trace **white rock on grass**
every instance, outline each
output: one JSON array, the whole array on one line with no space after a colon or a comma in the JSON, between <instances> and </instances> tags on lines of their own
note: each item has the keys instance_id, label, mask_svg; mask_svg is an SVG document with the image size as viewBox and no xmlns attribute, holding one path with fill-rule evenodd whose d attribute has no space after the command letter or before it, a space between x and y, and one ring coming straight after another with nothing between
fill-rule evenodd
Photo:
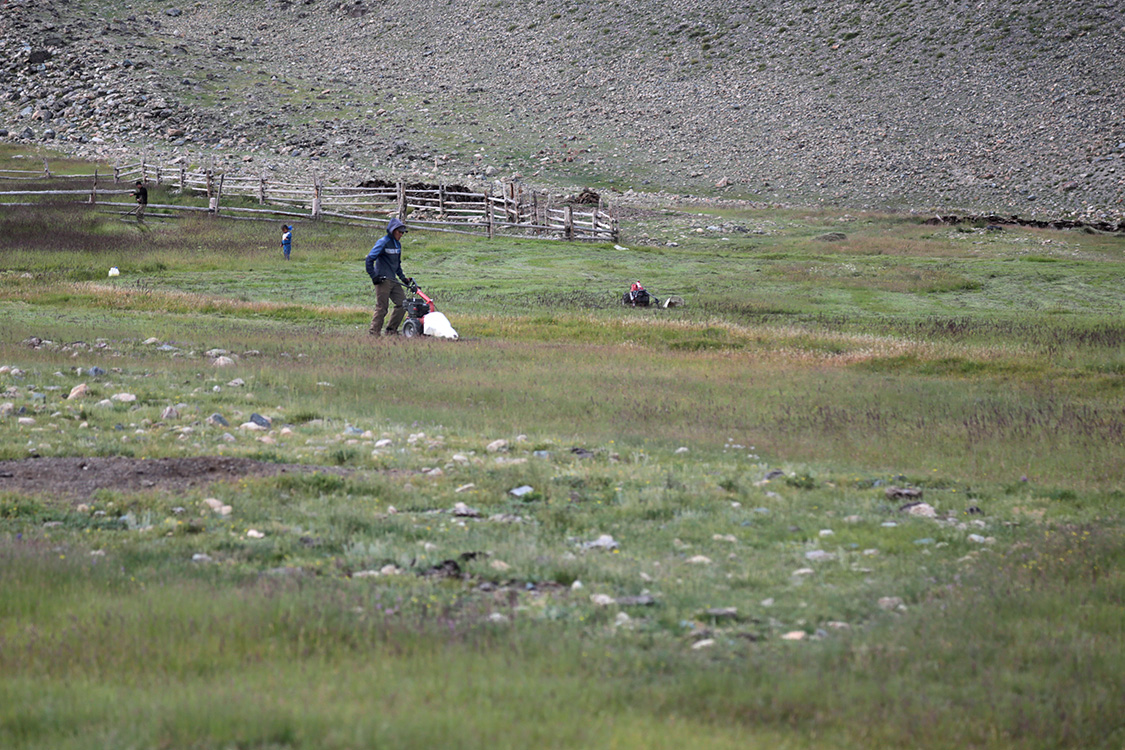
<instances>
[{"instance_id":1,"label":"white rock on grass","mask_svg":"<svg viewBox=\"0 0 1125 750\"><path fill-rule=\"evenodd\" d=\"M29 417L20 417L18 420L18 424L21 426L34 426L36 423L36 419Z\"/></svg>"},{"instance_id":2,"label":"white rock on grass","mask_svg":"<svg viewBox=\"0 0 1125 750\"><path fill-rule=\"evenodd\" d=\"M603 594L594 594L590 596L590 601L597 606L609 606L615 604L616 600L611 596Z\"/></svg>"},{"instance_id":3,"label":"white rock on grass","mask_svg":"<svg viewBox=\"0 0 1125 750\"><path fill-rule=\"evenodd\" d=\"M927 503L922 502L911 506L906 510L910 515L928 518L935 518L937 514L935 509Z\"/></svg>"},{"instance_id":4,"label":"white rock on grass","mask_svg":"<svg viewBox=\"0 0 1125 750\"><path fill-rule=\"evenodd\" d=\"M155 337L151 337L142 342L142 344L147 345L152 345L160 343L161 340Z\"/></svg>"},{"instance_id":5,"label":"white rock on grass","mask_svg":"<svg viewBox=\"0 0 1125 750\"><path fill-rule=\"evenodd\" d=\"M494 560L490 562L490 567L494 570L501 572L505 572L511 569L511 566L507 563L501 560Z\"/></svg>"},{"instance_id":6,"label":"white rock on grass","mask_svg":"<svg viewBox=\"0 0 1125 750\"><path fill-rule=\"evenodd\" d=\"M808 634L804 631L799 630L795 631L791 631L786 633L781 636L781 640L794 641L802 641L808 639Z\"/></svg>"},{"instance_id":7,"label":"white rock on grass","mask_svg":"<svg viewBox=\"0 0 1125 750\"><path fill-rule=\"evenodd\" d=\"M878 599L877 604L879 608L888 611L899 611L905 609L904 600L900 597L882 597Z\"/></svg>"},{"instance_id":8,"label":"white rock on grass","mask_svg":"<svg viewBox=\"0 0 1125 750\"><path fill-rule=\"evenodd\" d=\"M248 529L246 533L246 537L254 539L261 539L265 537L265 534L255 529Z\"/></svg>"},{"instance_id":9,"label":"white rock on grass","mask_svg":"<svg viewBox=\"0 0 1125 750\"><path fill-rule=\"evenodd\" d=\"M686 562L689 564L702 565L708 565L712 563L711 559L705 556L701 555L696 555L687 559Z\"/></svg>"},{"instance_id":10,"label":"white rock on grass","mask_svg":"<svg viewBox=\"0 0 1125 750\"><path fill-rule=\"evenodd\" d=\"M160 418L163 421L179 419L180 415L179 411L173 406L167 406L162 412Z\"/></svg>"},{"instance_id":11,"label":"white rock on grass","mask_svg":"<svg viewBox=\"0 0 1125 750\"><path fill-rule=\"evenodd\" d=\"M389 447L394 442L388 438L384 438L379 440L374 443L374 448L379 449Z\"/></svg>"},{"instance_id":12,"label":"white rock on grass","mask_svg":"<svg viewBox=\"0 0 1125 750\"><path fill-rule=\"evenodd\" d=\"M243 430L252 431L266 431L267 428L254 422L245 422L239 425L239 429Z\"/></svg>"},{"instance_id":13,"label":"white rock on grass","mask_svg":"<svg viewBox=\"0 0 1125 750\"><path fill-rule=\"evenodd\" d=\"M68 400L72 400L82 398L88 395L89 390L87 383L81 383L72 388L67 397Z\"/></svg>"},{"instance_id":14,"label":"white rock on grass","mask_svg":"<svg viewBox=\"0 0 1125 750\"><path fill-rule=\"evenodd\" d=\"M459 493L474 489L477 486L473 483L469 483L460 486L455 489L455 493Z\"/></svg>"},{"instance_id":15,"label":"white rock on grass","mask_svg":"<svg viewBox=\"0 0 1125 750\"><path fill-rule=\"evenodd\" d=\"M691 646L692 650L700 650L712 647L716 644L714 639L703 639L696 642Z\"/></svg>"},{"instance_id":16,"label":"white rock on grass","mask_svg":"<svg viewBox=\"0 0 1125 750\"><path fill-rule=\"evenodd\" d=\"M208 508L210 510L216 514L226 516L231 514L232 510L231 506L223 503L222 501L216 498L206 498L202 501Z\"/></svg>"},{"instance_id":17,"label":"white rock on grass","mask_svg":"<svg viewBox=\"0 0 1125 750\"><path fill-rule=\"evenodd\" d=\"M482 514L480 511L470 507L462 502L458 502L453 507L452 512L455 517L470 518L480 518Z\"/></svg>"},{"instance_id":18,"label":"white rock on grass","mask_svg":"<svg viewBox=\"0 0 1125 750\"><path fill-rule=\"evenodd\" d=\"M450 460L455 463L461 465L466 465L470 463L469 457L459 453L453 455Z\"/></svg>"},{"instance_id":19,"label":"white rock on grass","mask_svg":"<svg viewBox=\"0 0 1125 750\"><path fill-rule=\"evenodd\" d=\"M218 356L213 360L212 365L216 367L227 367L232 366L236 363L232 358L225 356Z\"/></svg>"},{"instance_id":20,"label":"white rock on grass","mask_svg":"<svg viewBox=\"0 0 1125 750\"><path fill-rule=\"evenodd\" d=\"M586 549L599 549L612 550L618 548L618 543L611 535L603 534L593 541L581 544Z\"/></svg>"},{"instance_id":21,"label":"white rock on grass","mask_svg":"<svg viewBox=\"0 0 1125 750\"><path fill-rule=\"evenodd\" d=\"M486 446L486 450L491 453L507 451L509 447L509 442L503 439L499 439L491 442Z\"/></svg>"},{"instance_id":22,"label":"white rock on grass","mask_svg":"<svg viewBox=\"0 0 1125 750\"><path fill-rule=\"evenodd\" d=\"M119 403L130 403L134 402L138 399L135 394L124 392L115 394L110 397L111 401Z\"/></svg>"}]
</instances>

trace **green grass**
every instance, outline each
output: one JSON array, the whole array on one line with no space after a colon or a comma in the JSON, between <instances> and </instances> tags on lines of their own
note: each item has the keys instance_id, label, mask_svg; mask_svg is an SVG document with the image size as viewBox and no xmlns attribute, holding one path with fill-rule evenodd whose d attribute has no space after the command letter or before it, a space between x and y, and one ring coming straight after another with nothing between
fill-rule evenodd
<instances>
[{"instance_id":1,"label":"green grass","mask_svg":"<svg viewBox=\"0 0 1125 750\"><path fill-rule=\"evenodd\" d=\"M462 341L374 341L365 334L373 298L361 266L372 233L339 226L298 225L292 263L281 263L273 224L207 221L137 225L68 208L17 209L0 214L0 368L0 400L17 412L0 419L0 459L66 456L168 457L221 455L343 469L133 494L107 488L82 499L0 489L0 746L17 748L168 747L228 748L473 747L1120 747L1123 661L1121 510L1125 480L1119 237L1033 231L937 231L901 217L723 211L700 217L696 208L645 215L624 231L651 239L628 247L408 234L404 262L462 334ZM659 297L681 294L686 307L625 311L619 295L637 278ZM917 488L939 519L910 516L889 486ZM275 420L267 434L239 428L255 411ZM212 348L238 357L231 368L213 367ZM452 559L462 576L426 575ZM588 549L602 534L615 538L617 550ZM451 513L458 502L480 511L480 520ZM229 517L208 510L208 497L233 507ZM134 393L135 403L100 403L117 393ZM82 381L91 389L83 400L65 398ZM843 243L815 239L844 226ZM218 411L232 427L206 423Z\"/></svg>"}]
</instances>

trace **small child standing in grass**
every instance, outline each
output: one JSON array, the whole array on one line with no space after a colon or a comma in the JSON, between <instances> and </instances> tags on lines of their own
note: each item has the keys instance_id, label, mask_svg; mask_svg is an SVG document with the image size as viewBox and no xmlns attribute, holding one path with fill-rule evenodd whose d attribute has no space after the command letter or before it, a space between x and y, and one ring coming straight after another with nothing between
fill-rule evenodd
<instances>
[{"instance_id":1,"label":"small child standing in grass","mask_svg":"<svg viewBox=\"0 0 1125 750\"><path fill-rule=\"evenodd\" d=\"M281 246L283 251L284 258L287 262L290 258L290 256L292 241L292 226L287 225L283 225L282 232Z\"/></svg>"}]
</instances>

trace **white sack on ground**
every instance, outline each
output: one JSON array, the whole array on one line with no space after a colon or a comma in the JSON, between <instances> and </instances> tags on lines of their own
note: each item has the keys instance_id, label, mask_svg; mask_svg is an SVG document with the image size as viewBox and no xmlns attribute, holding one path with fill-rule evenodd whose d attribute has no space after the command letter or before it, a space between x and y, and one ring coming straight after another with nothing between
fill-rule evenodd
<instances>
[{"instance_id":1,"label":"white sack on ground","mask_svg":"<svg viewBox=\"0 0 1125 750\"><path fill-rule=\"evenodd\" d=\"M453 328L445 315L439 312L430 312L425 315L423 319L424 327L423 331L425 335L456 340L460 337Z\"/></svg>"}]
</instances>

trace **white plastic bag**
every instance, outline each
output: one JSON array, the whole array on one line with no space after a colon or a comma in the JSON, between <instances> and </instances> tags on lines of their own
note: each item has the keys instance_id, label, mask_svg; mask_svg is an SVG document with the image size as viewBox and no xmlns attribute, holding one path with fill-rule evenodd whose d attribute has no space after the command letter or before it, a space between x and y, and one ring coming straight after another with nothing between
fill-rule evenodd
<instances>
[{"instance_id":1,"label":"white plastic bag","mask_svg":"<svg viewBox=\"0 0 1125 750\"><path fill-rule=\"evenodd\" d=\"M425 315L423 319L424 328L423 333L430 336L455 340L459 338L458 334L453 328L444 314L437 312L430 312Z\"/></svg>"}]
</instances>

